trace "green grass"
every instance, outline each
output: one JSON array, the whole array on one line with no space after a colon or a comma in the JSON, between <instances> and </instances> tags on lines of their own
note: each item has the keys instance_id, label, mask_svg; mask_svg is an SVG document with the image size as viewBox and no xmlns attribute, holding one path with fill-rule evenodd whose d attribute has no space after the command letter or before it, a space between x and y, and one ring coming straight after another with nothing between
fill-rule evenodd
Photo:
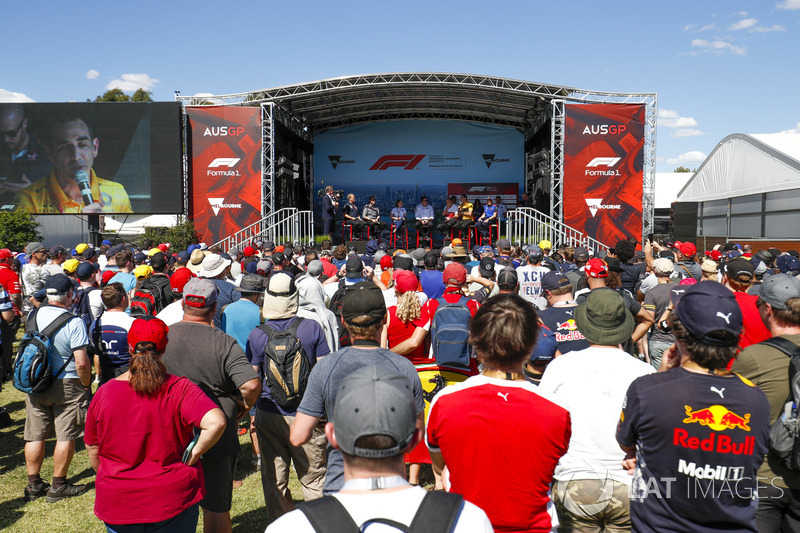
<instances>
[{"instance_id":1,"label":"green grass","mask_svg":"<svg viewBox=\"0 0 800 533\"><path fill-rule=\"evenodd\" d=\"M43 531L51 531L60 533L105 531L104 525L95 516L93 510L95 495L94 486L95 474L89 463L88 456L81 439L77 441L76 452L68 473L68 479L72 482L89 484L90 490L83 495L48 505L43 497L33 502L24 502L22 495L27 481L23 450L24 445L23 434L25 418L24 394L14 389L10 382L6 382L0 392L0 406L4 406L12 418L12 425L0 431L0 531L11 533L39 533ZM243 480L243 485L233 490L233 506L231 511L233 530L237 532L263 532L267 525L265 505L259 475L247 473L251 452L249 434L241 437L240 465L235 477ZM52 456L55 438L46 442L46 456L41 473L42 478L49 482L52 477L53 465ZM302 501L302 491L293 470L289 482L295 501ZM202 512L197 531L202 533Z\"/></svg>"}]
</instances>

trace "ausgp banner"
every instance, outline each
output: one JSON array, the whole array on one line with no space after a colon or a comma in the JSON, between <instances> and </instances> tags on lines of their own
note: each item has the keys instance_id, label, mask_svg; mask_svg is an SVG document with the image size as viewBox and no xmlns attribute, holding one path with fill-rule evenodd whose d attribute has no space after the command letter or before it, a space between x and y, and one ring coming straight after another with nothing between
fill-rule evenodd
<instances>
[{"instance_id":1,"label":"ausgp banner","mask_svg":"<svg viewBox=\"0 0 800 533\"><path fill-rule=\"evenodd\" d=\"M190 122L191 168L191 194L190 213L201 241L210 245L258 221L261 215L261 134L260 107L223 107L187 108L187 114Z\"/></svg>"},{"instance_id":2,"label":"ausgp banner","mask_svg":"<svg viewBox=\"0 0 800 533\"><path fill-rule=\"evenodd\" d=\"M646 106L638 104L567 104L564 149L563 211L564 223L611 247L618 241L632 236L641 242L642 220L644 122Z\"/></svg>"}]
</instances>

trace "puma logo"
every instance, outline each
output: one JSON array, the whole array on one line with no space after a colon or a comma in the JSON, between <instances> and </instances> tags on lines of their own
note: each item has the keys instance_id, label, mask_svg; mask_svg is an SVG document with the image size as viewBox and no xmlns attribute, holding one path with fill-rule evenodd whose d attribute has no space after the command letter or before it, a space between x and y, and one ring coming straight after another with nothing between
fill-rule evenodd
<instances>
[{"instance_id":1,"label":"puma logo","mask_svg":"<svg viewBox=\"0 0 800 533\"><path fill-rule=\"evenodd\" d=\"M718 389L715 387L710 387L710 390L720 395L720 397L724 399L724 395L723 395L725 388L719 389Z\"/></svg>"},{"instance_id":2,"label":"puma logo","mask_svg":"<svg viewBox=\"0 0 800 533\"><path fill-rule=\"evenodd\" d=\"M507 397L509 393L505 393L505 394L498 392L497 395L501 397L507 402Z\"/></svg>"},{"instance_id":3,"label":"puma logo","mask_svg":"<svg viewBox=\"0 0 800 533\"><path fill-rule=\"evenodd\" d=\"M723 314L723 313L718 311L715 315L724 319L729 326L730 324L730 317L732 314L732 312L727 314Z\"/></svg>"}]
</instances>

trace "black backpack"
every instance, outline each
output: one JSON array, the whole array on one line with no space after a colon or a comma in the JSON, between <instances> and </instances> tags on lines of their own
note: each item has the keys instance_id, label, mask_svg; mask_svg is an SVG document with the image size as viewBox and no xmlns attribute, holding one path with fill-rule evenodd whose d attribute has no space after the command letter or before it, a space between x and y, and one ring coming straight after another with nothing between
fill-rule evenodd
<instances>
[{"instance_id":1,"label":"black backpack","mask_svg":"<svg viewBox=\"0 0 800 533\"><path fill-rule=\"evenodd\" d=\"M136 291L130 302L130 316L135 317L154 316L162 310L174 300L171 289L169 279L165 276L153 276L144 281Z\"/></svg>"},{"instance_id":2,"label":"black backpack","mask_svg":"<svg viewBox=\"0 0 800 533\"><path fill-rule=\"evenodd\" d=\"M769 346L779 350L789 356L790 360L788 376L790 388L790 394L778 419L770 427L770 433L769 454L779 460L782 465L790 470L800 472L800 418L798 418L798 406L800 406L800 347L796 345L787 339L780 337L772 337L758 344Z\"/></svg>"},{"instance_id":3,"label":"black backpack","mask_svg":"<svg viewBox=\"0 0 800 533\"><path fill-rule=\"evenodd\" d=\"M72 352L67 360L58 371L53 372L50 365L50 350L52 343L51 338L72 319L76 316L67 311L57 317L41 332L37 331L36 316L37 312L33 311L28 318L28 330L20 342L13 368L13 384L15 388L28 394L37 394L45 392L50 388L54 380L69 364L74 356Z\"/></svg>"},{"instance_id":4,"label":"black backpack","mask_svg":"<svg viewBox=\"0 0 800 533\"><path fill-rule=\"evenodd\" d=\"M351 340L350 335L344 324L342 317L342 301L347 288L345 284L345 280L340 280L338 288L331 298L328 306L337 318L339 342L340 347L351 346Z\"/></svg>"},{"instance_id":5,"label":"black backpack","mask_svg":"<svg viewBox=\"0 0 800 533\"><path fill-rule=\"evenodd\" d=\"M388 519L378 518L370 519L359 527L338 499L333 496L326 496L322 498L298 504L298 508L304 513L309 522L317 533L358 533L366 526L372 523L381 523L408 533L450 533L454 528L463 505L463 496L454 493L438 492L428 492L425 496L409 526Z\"/></svg>"},{"instance_id":6,"label":"black backpack","mask_svg":"<svg viewBox=\"0 0 800 533\"><path fill-rule=\"evenodd\" d=\"M268 335L269 339L264 349L263 371L273 400L279 406L288 409L295 409L299 404L307 385L311 367L304 349L298 337L298 327L305 320L298 316L289 327L280 331L274 329L266 322L258 327Z\"/></svg>"},{"instance_id":7,"label":"black backpack","mask_svg":"<svg viewBox=\"0 0 800 533\"><path fill-rule=\"evenodd\" d=\"M77 290L78 298L76 303L71 310L71 312L81 318L88 330L89 327L94 319L91 309L89 294L99 288L95 287L87 287Z\"/></svg>"}]
</instances>

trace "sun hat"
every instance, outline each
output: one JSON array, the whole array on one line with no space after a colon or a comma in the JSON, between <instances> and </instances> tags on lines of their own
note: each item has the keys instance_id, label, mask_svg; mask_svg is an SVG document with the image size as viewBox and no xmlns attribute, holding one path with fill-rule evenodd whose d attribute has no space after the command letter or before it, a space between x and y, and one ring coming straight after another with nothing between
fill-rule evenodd
<instances>
[{"instance_id":1,"label":"sun hat","mask_svg":"<svg viewBox=\"0 0 800 533\"><path fill-rule=\"evenodd\" d=\"M629 339L633 332L635 325L633 315L629 312L624 299L619 293L611 289L599 288L589 292L585 302L577 307L574 312L575 321L578 329L588 341L594 344L615 346Z\"/></svg>"},{"instance_id":2,"label":"sun hat","mask_svg":"<svg viewBox=\"0 0 800 533\"><path fill-rule=\"evenodd\" d=\"M269 278L267 283L262 308L262 317L267 320L287 319L296 316L299 302L299 293L297 289L292 275L287 272L280 271L275 273Z\"/></svg>"}]
</instances>

